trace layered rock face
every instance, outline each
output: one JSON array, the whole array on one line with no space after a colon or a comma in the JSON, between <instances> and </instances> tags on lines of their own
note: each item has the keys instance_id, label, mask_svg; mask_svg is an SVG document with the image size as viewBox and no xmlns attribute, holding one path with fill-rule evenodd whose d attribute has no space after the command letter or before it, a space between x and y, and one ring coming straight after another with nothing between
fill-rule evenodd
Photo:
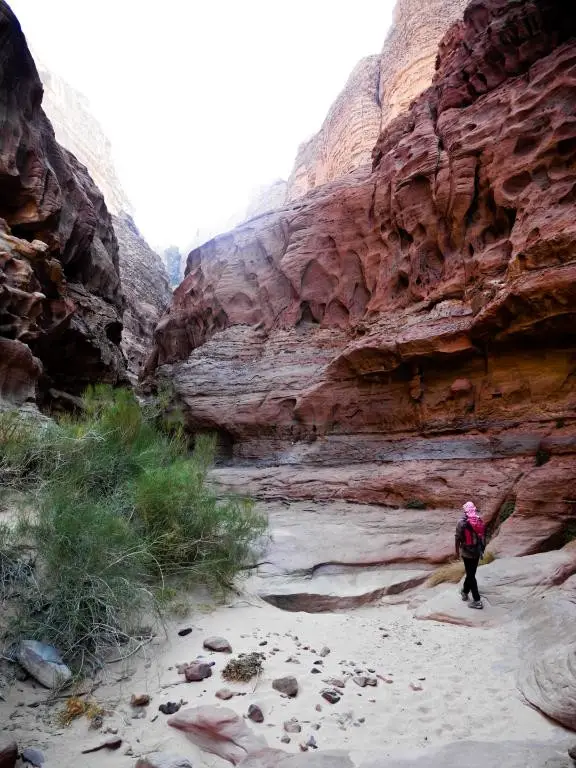
<instances>
[{"instance_id":1,"label":"layered rock face","mask_svg":"<svg viewBox=\"0 0 576 768\"><path fill-rule=\"evenodd\" d=\"M576 451L576 278L574 209L576 182L576 47L574 14L551 0L475 1L442 41L434 84L384 130L377 142L373 172L357 171L311 192L294 205L255 219L190 253L186 278L157 329L155 350L147 369L172 380L192 429L218 429L231 458L244 466L220 471L221 482L271 498L341 500L394 507L428 508L403 530L393 516L382 516L380 534L389 533L377 563L410 559L437 563L451 554L455 506L473 497L498 535L491 546L502 554L525 554L559 546L571 537L575 521ZM360 545L347 540L351 559L366 564Z\"/></svg>"},{"instance_id":2,"label":"layered rock face","mask_svg":"<svg viewBox=\"0 0 576 768\"><path fill-rule=\"evenodd\" d=\"M42 85L18 22L6 4L0 1L0 195L0 344L0 396L18 403L33 397L40 376L44 395L57 390L76 393L93 381L119 382L125 380L125 364L119 347L124 303L118 270L118 248L111 219L101 194L82 165L56 142L52 127L41 107Z\"/></svg>"},{"instance_id":3,"label":"layered rock face","mask_svg":"<svg viewBox=\"0 0 576 768\"><path fill-rule=\"evenodd\" d=\"M431 84L439 41L451 24L461 18L468 0L433 0L423 3L412 0L397 0L392 25L380 55L367 56L356 66L343 90L331 108L319 132L311 139L300 146L287 186L286 199L293 202L314 188L338 178L370 162L372 150L380 132L391 120L408 107L411 101Z\"/></svg>"},{"instance_id":4,"label":"layered rock face","mask_svg":"<svg viewBox=\"0 0 576 768\"><path fill-rule=\"evenodd\" d=\"M111 145L100 125L91 113L86 98L41 64L39 71L44 88L43 107L53 126L57 140L85 165L104 197L108 209L113 215L113 225L119 247L119 269L126 305L121 347L126 357L130 380L135 382L151 344L153 329L167 306L171 296L166 270L159 255L154 252L138 230L132 217L133 208L118 178L112 157Z\"/></svg>"}]
</instances>

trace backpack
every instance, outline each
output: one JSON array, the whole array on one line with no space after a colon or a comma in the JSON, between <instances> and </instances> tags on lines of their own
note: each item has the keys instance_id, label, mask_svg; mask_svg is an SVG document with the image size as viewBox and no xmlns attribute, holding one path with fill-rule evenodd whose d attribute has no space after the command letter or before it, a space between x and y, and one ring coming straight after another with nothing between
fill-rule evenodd
<instances>
[{"instance_id":1,"label":"backpack","mask_svg":"<svg viewBox=\"0 0 576 768\"><path fill-rule=\"evenodd\" d=\"M474 529L467 519L462 531L463 537L462 545L468 550L475 553L481 558L483 557L485 546L485 542L484 533L480 534ZM484 531L484 526L481 527Z\"/></svg>"}]
</instances>

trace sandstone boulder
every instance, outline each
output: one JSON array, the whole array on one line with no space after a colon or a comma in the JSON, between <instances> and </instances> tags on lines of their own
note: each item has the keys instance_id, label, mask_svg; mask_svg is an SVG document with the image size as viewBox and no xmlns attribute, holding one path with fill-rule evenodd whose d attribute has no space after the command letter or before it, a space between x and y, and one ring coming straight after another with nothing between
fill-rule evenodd
<instances>
[{"instance_id":1,"label":"sandstone boulder","mask_svg":"<svg viewBox=\"0 0 576 768\"><path fill-rule=\"evenodd\" d=\"M208 753L216 755L237 765L249 755L266 748L265 740L255 735L247 725L243 719L231 710L226 708L210 706L182 709L168 720L168 725L183 732L189 740Z\"/></svg>"}]
</instances>

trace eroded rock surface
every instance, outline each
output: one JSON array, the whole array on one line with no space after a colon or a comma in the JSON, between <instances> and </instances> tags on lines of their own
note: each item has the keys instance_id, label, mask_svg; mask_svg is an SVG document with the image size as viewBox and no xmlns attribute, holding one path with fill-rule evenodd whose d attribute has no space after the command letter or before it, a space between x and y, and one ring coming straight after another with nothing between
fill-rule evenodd
<instances>
[{"instance_id":1,"label":"eroded rock surface","mask_svg":"<svg viewBox=\"0 0 576 768\"><path fill-rule=\"evenodd\" d=\"M82 165L56 142L52 127L41 108L42 85L18 22L6 4L0 1L0 107L3 117L0 133L0 318L1 343L6 353L0 359L0 396L18 404L34 396L38 380L45 397L51 388L76 393L95 380L116 383L125 380L125 365L119 348L124 304L118 268L118 247L111 219L101 194Z\"/></svg>"},{"instance_id":2,"label":"eroded rock surface","mask_svg":"<svg viewBox=\"0 0 576 768\"><path fill-rule=\"evenodd\" d=\"M186 277L157 329L155 349L147 370L172 381L191 429L217 429L230 459L257 467L249 477L277 498L334 499L402 507L419 503L424 521L433 521L436 509L458 506L471 495L500 534L496 542L502 554L525 554L558 546L569 537L574 515L572 485L576 443L575 402L576 229L572 215L576 170L576 127L571 108L576 96L575 19L564 7L549 0L475 1L442 40L434 84L381 133L374 151L374 171L359 170L309 193L295 204L253 220L191 252Z\"/></svg>"}]
</instances>

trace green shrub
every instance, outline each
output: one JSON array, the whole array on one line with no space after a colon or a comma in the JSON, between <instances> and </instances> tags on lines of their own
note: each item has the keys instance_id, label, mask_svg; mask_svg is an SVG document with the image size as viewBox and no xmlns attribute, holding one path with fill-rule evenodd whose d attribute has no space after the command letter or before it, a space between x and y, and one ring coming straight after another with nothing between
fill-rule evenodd
<instances>
[{"instance_id":1,"label":"green shrub","mask_svg":"<svg viewBox=\"0 0 576 768\"><path fill-rule=\"evenodd\" d=\"M425 510L427 508L427 504L423 500L417 499L411 499L406 502L405 509Z\"/></svg>"},{"instance_id":2,"label":"green shrub","mask_svg":"<svg viewBox=\"0 0 576 768\"><path fill-rule=\"evenodd\" d=\"M141 624L159 610L158 592L169 595L176 585L189 585L192 580L222 588L230 587L235 575L253 560L252 542L265 530L265 520L253 510L250 501L234 497L218 498L205 481L214 453L214 439L199 438L191 455L185 436L177 426L164 429L154 408L141 408L131 391L98 386L87 391L81 416L43 424L42 428L27 423L14 414L0 418L0 478L12 494L19 494L21 511L32 508L35 514L21 515L17 526L4 532L0 545L0 580L3 574L1 563L5 561L21 581L14 632L55 644L69 662L101 661L109 648L124 645L142 634ZM18 546L25 544L35 552L37 570L19 568Z\"/></svg>"},{"instance_id":3,"label":"green shrub","mask_svg":"<svg viewBox=\"0 0 576 768\"><path fill-rule=\"evenodd\" d=\"M498 516L498 524L501 525L514 513L515 509L515 500L511 499L507 500L501 505Z\"/></svg>"}]
</instances>

